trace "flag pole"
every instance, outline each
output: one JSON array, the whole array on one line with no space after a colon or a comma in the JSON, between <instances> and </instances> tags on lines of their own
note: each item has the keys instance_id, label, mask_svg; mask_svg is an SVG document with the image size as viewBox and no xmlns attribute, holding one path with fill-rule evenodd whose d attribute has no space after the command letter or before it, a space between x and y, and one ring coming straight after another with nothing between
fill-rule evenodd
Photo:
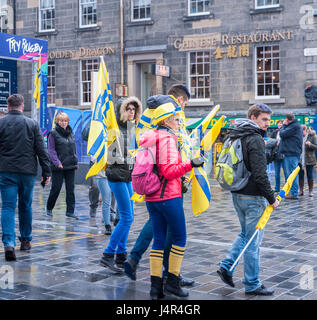
<instances>
[{"instance_id":1,"label":"flag pole","mask_svg":"<svg viewBox=\"0 0 317 320\"><path fill-rule=\"evenodd\" d=\"M38 62L32 62L32 72L33 76L32 87L32 93L34 93L35 87L34 83L37 76L38 64ZM38 121L37 120L37 108L36 103L34 98L32 96L31 111L31 119Z\"/></svg>"},{"instance_id":2,"label":"flag pole","mask_svg":"<svg viewBox=\"0 0 317 320\"><path fill-rule=\"evenodd\" d=\"M253 239L256 235L258 233L259 229L255 229L257 230L255 231L250 239L242 251L239 255L237 259L236 259L234 263L229 270L231 272L236 265L239 261L241 257L244 253L248 247L251 243Z\"/></svg>"}]
</instances>

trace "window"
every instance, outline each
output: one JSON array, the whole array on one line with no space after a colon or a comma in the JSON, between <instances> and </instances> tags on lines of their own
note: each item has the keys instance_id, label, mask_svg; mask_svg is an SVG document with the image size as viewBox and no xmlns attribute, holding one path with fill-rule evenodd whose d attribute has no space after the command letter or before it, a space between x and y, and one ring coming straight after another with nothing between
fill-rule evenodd
<instances>
[{"instance_id":1,"label":"window","mask_svg":"<svg viewBox=\"0 0 317 320\"><path fill-rule=\"evenodd\" d=\"M209 51L197 51L189 53L189 76L190 90L192 99L210 99L210 56L211 56Z\"/></svg>"},{"instance_id":2,"label":"window","mask_svg":"<svg viewBox=\"0 0 317 320\"><path fill-rule=\"evenodd\" d=\"M56 74L55 69L55 62L53 61L48 61L48 66L47 85L47 101L48 105L55 105L56 92L55 81Z\"/></svg>"},{"instance_id":3,"label":"window","mask_svg":"<svg viewBox=\"0 0 317 320\"><path fill-rule=\"evenodd\" d=\"M39 15L39 31L54 31L55 29L55 0L40 0Z\"/></svg>"},{"instance_id":4,"label":"window","mask_svg":"<svg viewBox=\"0 0 317 320\"><path fill-rule=\"evenodd\" d=\"M189 0L188 5L189 3L189 15L210 14L209 13L209 5L210 1L208 0Z\"/></svg>"},{"instance_id":5,"label":"window","mask_svg":"<svg viewBox=\"0 0 317 320\"><path fill-rule=\"evenodd\" d=\"M79 13L80 19L80 27L87 27L96 26L97 22L97 0L81 0L79 1L80 5L80 15Z\"/></svg>"},{"instance_id":6,"label":"window","mask_svg":"<svg viewBox=\"0 0 317 320\"><path fill-rule=\"evenodd\" d=\"M279 0L255 0L256 2L256 6L257 10L259 8L263 8L278 7L279 5Z\"/></svg>"},{"instance_id":7,"label":"window","mask_svg":"<svg viewBox=\"0 0 317 320\"><path fill-rule=\"evenodd\" d=\"M151 0L132 0L132 20L147 20L151 19Z\"/></svg>"},{"instance_id":8,"label":"window","mask_svg":"<svg viewBox=\"0 0 317 320\"><path fill-rule=\"evenodd\" d=\"M81 63L81 105L86 105L91 103L91 72L98 72L98 59L90 59L88 60L82 60Z\"/></svg>"},{"instance_id":9,"label":"window","mask_svg":"<svg viewBox=\"0 0 317 320\"><path fill-rule=\"evenodd\" d=\"M261 98L266 97L272 98L273 97L279 97L280 93L280 81L279 77L280 73L280 61L279 46L262 46L256 48L256 96Z\"/></svg>"}]
</instances>

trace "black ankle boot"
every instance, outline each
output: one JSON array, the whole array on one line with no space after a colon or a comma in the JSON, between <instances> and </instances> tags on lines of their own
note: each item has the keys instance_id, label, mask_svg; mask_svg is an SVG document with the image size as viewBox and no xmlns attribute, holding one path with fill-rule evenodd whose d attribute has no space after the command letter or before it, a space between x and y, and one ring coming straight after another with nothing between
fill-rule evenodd
<instances>
[{"instance_id":1,"label":"black ankle boot","mask_svg":"<svg viewBox=\"0 0 317 320\"><path fill-rule=\"evenodd\" d=\"M150 295L152 299L152 300L156 300L164 298L165 296L163 292L163 279L159 277L155 276L151 276L151 286Z\"/></svg>"},{"instance_id":2,"label":"black ankle boot","mask_svg":"<svg viewBox=\"0 0 317 320\"><path fill-rule=\"evenodd\" d=\"M190 294L189 293L188 291L181 288L180 283L180 277L175 275L171 273L168 273L168 274L165 287L165 291L173 294L179 297L186 297Z\"/></svg>"}]
</instances>

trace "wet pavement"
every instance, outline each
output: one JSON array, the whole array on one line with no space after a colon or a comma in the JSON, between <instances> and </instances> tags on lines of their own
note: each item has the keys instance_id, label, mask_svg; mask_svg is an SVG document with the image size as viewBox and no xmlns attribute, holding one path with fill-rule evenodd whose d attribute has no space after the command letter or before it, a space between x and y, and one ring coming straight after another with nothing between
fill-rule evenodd
<instances>
[{"instance_id":1,"label":"wet pavement","mask_svg":"<svg viewBox=\"0 0 317 320\"><path fill-rule=\"evenodd\" d=\"M298 200L284 200L278 209L274 211L265 229L264 239L261 248L261 279L266 286L275 289L275 295L268 297L246 296L244 292L243 277L243 257L234 273L235 289L225 285L216 274L218 264L223 258L240 229L239 224L232 205L230 193L221 190L215 181L211 180L212 200L209 210L196 217L191 212L190 192L185 195L184 202L187 221L187 247L182 266L182 275L195 280L195 285L189 289L190 293L188 300L317 300L317 285L315 278L317 259L317 189L313 198L308 197L307 186L305 190L305 195ZM149 260L149 250L144 254L137 272L137 281L133 281L124 275L118 275L100 265L99 261L110 237L104 234L100 206L96 218L89 218L88 185L76 185L76 212L79 216L79 221L65 216L65 194L64 187L51 217L44 215L49 188L42 189L38 183L35 188L33 204L33 234L32 249L27 252L18 250L20 245L18 238L16 248L17 262L5 262L2 242L0 248L0 300L149 300L150 279ZM132 248L139 233L148 217L145 204L135 204L135 217L128 240L128 251ZM18 227L16 218L16 232L18 237Z\"/></svg>"}]
</instances>

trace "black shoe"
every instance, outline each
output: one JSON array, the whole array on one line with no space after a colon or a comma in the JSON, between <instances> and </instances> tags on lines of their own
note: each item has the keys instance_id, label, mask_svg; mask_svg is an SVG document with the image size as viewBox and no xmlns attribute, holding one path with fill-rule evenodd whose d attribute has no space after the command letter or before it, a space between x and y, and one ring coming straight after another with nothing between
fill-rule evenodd
<instances>
[{"instance_id":1,"label":"black shoe","mask_svg":"<svg viewBox=\"0 0 317 320\"><path fill-rule=\"evenodd\" d=\"M177 296L178 297L186 297L190 294L189 293L188 291L181 288L180 283L180 277L175 275L171 273L168 273L164 290L168 293L171 293Z\"/></svg>"},{"instance_id":2,"label":"black shoe","mask_svg":"<svg viewBox=\"0 0 317 320\"><path fill-rule=\"evenodd\" d=\"M90 208L90 210L89 214L91 218L92 218L96 217L96 213L97 209L95 208Z\"/></svg>"},{"instance_id":3,"label":"black shoe","mask_svg":"<svg viewBox=\"0 0 317 320\"><path fill-rule=\"evenodd\" d=\"M185 286L192 286L195 282L193 279L189 279L184 277L180 275L179 278L180 276L180 286L184 287Z\"/></svg>"},{"instance_id":4,"label":"black shoe","mask_svg":"<svg viewBox=\"0 0 317 320\"><path fill-rule=\"evenodd\" d=\"M111 254L103 253L103 257L101 258L100 263L101 265L110 269L115 272L120 273L124 272L123 271L123 269L118 267L115 263L114 258L114 254Z\"/></svg>"},{"instance_id":5,"label":"black shoe","mask_svg":"<svg viewBox=\"0 0 317 320\"><path fill-rule=\"evenodd\" d=\"M25 239L21 239L21 243L20 250L22 251L26 250L30 250L31 248L31 242Z\"/></svg>"},{"instance_id":6,"label":"black shoe","mask_svg":"<svg viewBox=\"0 0 317 320\"><path fill-rule=\"evenodd\" d=\"M163 292L163 279L159 277L155 276L151 276L151 286L150 295L153 301L154 300L163 299L165 296Z\"/></svg>"},{"instance_id":7,"label":"black shoe","mask_svg":"<svg viewBox=\"0 0 317 320\"><path fill-rule=\"evenodd\" d=\"M127 256L127 253L125 252L126 253L122 253L116 254L115 262L118 267L123 268L123 264L126 260Z\"/></svg>"},{"instance_id":8,"label":"black shoe","mask_svg":"<svg viewBox=\"0 0 317 320\"><path fill-rule=\"evenodd\" d=\"M260 286L262 287L260 287L255 290L249 292L245 292L246 295L254 295L269 296L274 294L274 290L273 289L269 289L267 288L263 285Z\"/></svg>"},{"instance_id":9,"label":"black shoe","mask_svg":"<svg viewBox=\"0 0 317 320\"><path fill-rule=\"evenodd\" d=\"M125 274L132 280L136 281L136 273L137 265L132 259L128 258L123 264Z\"/></svg>"},{"instance_id":10,"label":"black shoe","mask_svg":"<svg viewBox=\"0 0 317 320\"><path fill-rule=\"evenodd\" d=\"M16 261L15 249L12 247L8 246L4 248L5 250L5 260L8 261Z\"/></svg>"},{"instance_id":11,"label":"black shoe","mask_svg":"<svg viewBox=\"0 0 317 320\"><path fill-rule=\"evenodd\" d=\"M217 273L220 277L223 282L231 286L231 287L235 287L234 282L233 284L232 276L229 275L227 270L222 267L221 266L219 270L217 270Z\"/></svg>"},{"instance_id":12,"label":"black shoe","mask_svg":"<svg viewBox=\"0 0 317 320\"><path fill-rule=\"evenodd\" d=\"M73 218L77 220L78 220L78 216L73 213L68 213L67 211L66 216L72 218Z\"/></svg>"},{"instance_id":13,"label":"black shoe","mask_svg":"<svg viewBox=\"0 0 317 320\"><path fill-rule=\"evenodd\" d=\"M112 233L111 225L105 225L105 235L111 235Z\"/></svg>"}]
</instances>

